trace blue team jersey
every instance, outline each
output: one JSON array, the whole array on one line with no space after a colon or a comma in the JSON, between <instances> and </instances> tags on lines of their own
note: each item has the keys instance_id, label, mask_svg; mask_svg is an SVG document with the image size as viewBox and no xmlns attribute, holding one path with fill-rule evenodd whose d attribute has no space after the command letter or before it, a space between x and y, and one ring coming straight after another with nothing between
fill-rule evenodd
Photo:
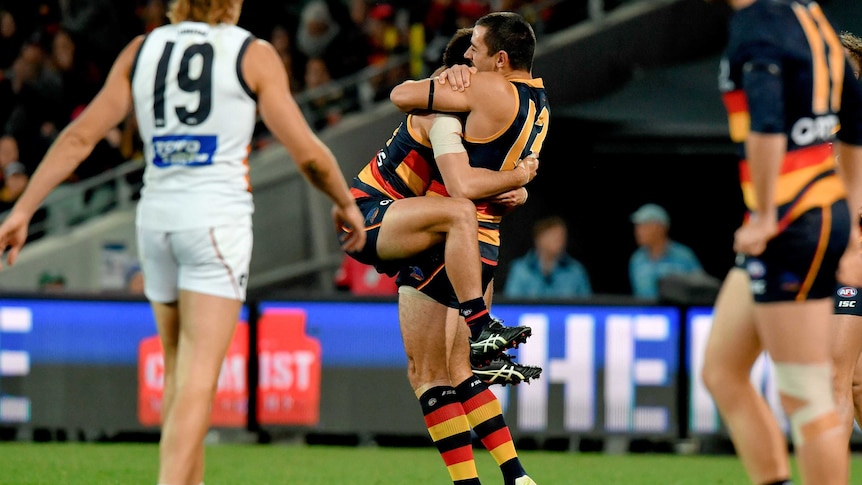
<instances>
[{"instance_id":1,"label":"blue team jersey","mask_svg":"<svg viewBox=\"0 0 862 485\"><path fill-rule=\"evenodd\" d=\"M809 0L758 0L749 6L736 12L731 19L728 47L721 65L720 86L728 115L731 139L739 144L741 185L747 207L753 211L757 209L744 146L748 133L783 134L787 136L787 152L782 164L775 195L779 211L779 224L782 229L806 211L816 207L827 207L845 196L844 186L836 174L831 144L840 125L842 132L838 137L853 144L862 143L862 130L859 87L854 80L838 36L817 3Z\"/></svg>"}]
</instances>

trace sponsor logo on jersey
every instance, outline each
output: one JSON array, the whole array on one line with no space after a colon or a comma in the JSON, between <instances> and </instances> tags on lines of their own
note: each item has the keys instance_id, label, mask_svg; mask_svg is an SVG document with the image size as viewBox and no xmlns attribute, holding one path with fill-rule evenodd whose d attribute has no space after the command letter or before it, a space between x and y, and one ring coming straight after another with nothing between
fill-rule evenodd
<instances>
[{"instance_id":1,"label":"sponsor logo on jersey","mask_svg":"<svg viewBox=\"0 0 862 485\"><path fill-rule=\"evenodd\" d=\"M791 138L796 145L801 146L805 146L813 144L817 142L823 142L831 140L834 136L838 123L838 117L833 114L813 118L807 117L800 118L794 124L791 131Z\"/></svg>"},{"instance_id":2,"label":"sponsor logo on jersey","mask_svg":"<svg viewBox=\"0 0 862 485\"><path fill-rule=\"evenodd\" d=\"M213 135L166 135L168 136L153 136L152 143L154 153L153 158L153 163L156 167L183 166L197 166L212 165L213 157L217 149L217 137Z\"/></svg>"}]
</instances>

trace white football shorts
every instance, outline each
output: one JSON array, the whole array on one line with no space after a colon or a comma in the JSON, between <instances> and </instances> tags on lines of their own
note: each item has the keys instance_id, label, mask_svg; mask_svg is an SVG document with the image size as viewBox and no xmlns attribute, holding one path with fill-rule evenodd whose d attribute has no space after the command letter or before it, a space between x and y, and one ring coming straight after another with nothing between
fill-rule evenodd
<instances>
[{"instance_id":1,"label":"white football shorts","mask_svg":"<svg viewBox=\"0 0 862 485\"><path fill-rule=\"evenodd\" d=\"M144 278L144 293L150 301L168 303L177 301L179 289L245 301L247 282L253 242L252 227L248 225L239 225L166 232L137 228L138 253Z\"/></svg>"}]
</instances>

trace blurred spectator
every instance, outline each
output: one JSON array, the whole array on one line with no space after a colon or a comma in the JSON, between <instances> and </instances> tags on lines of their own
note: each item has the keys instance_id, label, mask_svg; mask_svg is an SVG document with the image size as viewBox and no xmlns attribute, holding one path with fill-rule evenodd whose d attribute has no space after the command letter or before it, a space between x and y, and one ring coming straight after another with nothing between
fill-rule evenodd
<instances>
[{"instance_id":1,"label":"blurred spectator","mask_svg":"<svg viewBox=\"0 0 862 485\"><path fill-rule=\"evenodd\" d=\"M342 263L335 276L335 285L339 290L348 291L354 295L366 296L377 295L393 295L397 294L397 288L394 277L389 277L384 274L378 273L374 267L361 263L350 257L344 257Z\"/></svg>"},{"instance_id":2,"label":"blurred spectator","mask_svg":"<svg viewBox=\"0 0 862 485\"><path fill-rule=\"evenodd\" d=\"M11 208L14 203L23 191L29 180L25 167L19 160L19 152L17 142L12 136L7 135L0 137L0 170L2 170L2 188L0 188L0 211L5 211Z\"/></svg>"},{"instance_id":3,"label":"blurred spectator","mask_svg":"<svg viewBox=\"0 0 862 485\"><path fill-rule=\"evenodd\" d=\"M124 17L116 3L112 0L59 0L62 28L73 35L77 39L80 46L103 72L107 72L117 55L126 44L137 32L124 32Z\"/></svg>"},{"instance_id":4,"label":"blurred spectator","mask_svg":"<svg viewBox=\"0 0 862 485\"><path fill-rule=\"evenodd\" d=\"M269 40L277 52L284 66L286 71L290 77L294 77L294 70L292 54L291 52L292 44L289 31L282 25L276 25L271 32ZM303 84L294 79L290 79L290 88L293 93L298 92Z\"/></svg>"},{"instance_id":5,"label":"blurred spectator","mask_svg":"<svg viewBox=\"0 0 862 485\"><path fill-rule=\"evenodd\" d=\"M63 292L66 287L66 279L64 275L58 271L46 270L39 275L38 284L39 291L52 293L55 292Z\"/></svg>"},{"instance_id":6,"label":"blurred spectator","mask_svg":"<svg viewBox=\"0 0 862 485\"><path fill-rule=\"evenodd\" d=\"M357 72L367 65L367 41L358 26L353 22L347 5L340 0L312 0L303 7L296 36L297 52L303 57L301 66L310 58L323 59L334 78L341 78Z\"/></svg>"},{"instance_id":7,"label":"blurred spectator","mask_svg":"<svg viewBox=\"0 0 862 485\"><path fill-rule=\"evenodd\" d=\"M591 296L592 292L587 273L582 264L566 253L567 239L567 225L562 218L554 216L539 220L533 227L534 247L524 256L513 261L507 277L504 289L504 295L511 298L550 298L583 297Z\"/></svg>"},{"instance_id":8,"label":"blurred spectator","mask_svg":"<svg viewBox=\"0 0 862 485\"><path fill-rule=\"evenodd\" d=\"M311 112L305 115L314 130L320 130L328 126L334 125L340 121L348 101L344 96L343 89L333 89L310 99L310 106ZM308 91L329 84L332 80L329 70L323 59L319 58L310 58L307 62L305 70L305 86Z\"/></svg>"},{"instance_id":9,"label":"blurred spectator","mask_svg":"<svg viewBox=\"0 0 862 485\"><path fill-rule=\"evenodd\" d=\"M148 33L156 28L169 23L167 16L166 2L163 0L148 0L139 13L143 26L144 33Z\"/></svg>"},{"instance_id":10,"label":"blurred spectator","mask_svg":"<svg viewBox=\"0 0 862 485\"><path fill-rule=\"evenodd\" d=\"M0 70L5 70L9 68L18 54L23 43L24 37L12 12L0 8Z\"/></svg>"},{"instance_id":11,"label":"blurred spectator","mask_svg":"<svg viewBox=\"0 0 862 485\"><path fill-rule=\"evenodd\" d=\"M63 127L62 100L63 96L61 76L47 66L49 39L46 33L36 32L25 41L19 55L8 72L10 79L10 87L13 94L14 104L10 111L3 131L14 136L18 142L24 159L38 163L57 131Z\"/></svg>"},{"instance_id":12,"label":"blurred spectator","mask_svg":"<svg viewBox=\"0 0 862 485\"><path fill-rule=\"evenodd\" d=\"M670 217L663 207L655 204L645 204L631 215L636 241L639 247L631 256L629 264L630 281L634 296L647 299L658 299L658 281L663 277L670 274L682 274L702 272L702 267L698 259L690 248L669 238Z\"/></svg>"}]
</instances>

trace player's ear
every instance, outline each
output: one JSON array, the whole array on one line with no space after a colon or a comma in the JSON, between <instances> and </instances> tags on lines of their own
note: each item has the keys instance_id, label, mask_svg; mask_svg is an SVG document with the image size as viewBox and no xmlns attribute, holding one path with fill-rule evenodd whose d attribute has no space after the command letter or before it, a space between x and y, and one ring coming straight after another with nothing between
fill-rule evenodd
<instances>
[{"instance_id":1,"label":"player's ear","mask_svg":"<svg viewBox=\"0 0 862 485\"><path fill-rule=\"evenodd\" d=\"M495 64L497 68L502 68L508 65L509 60L507 51L500 50L497 54L495 60Z\"/></svg>"}]
</instances>

